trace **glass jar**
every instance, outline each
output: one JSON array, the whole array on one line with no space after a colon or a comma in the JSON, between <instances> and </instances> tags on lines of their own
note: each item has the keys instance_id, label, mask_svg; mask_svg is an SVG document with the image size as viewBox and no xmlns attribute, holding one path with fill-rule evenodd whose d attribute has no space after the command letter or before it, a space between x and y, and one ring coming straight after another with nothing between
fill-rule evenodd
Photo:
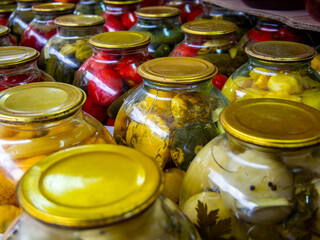
<instances>
[{"instance_id":1,"label":"glass jar","mask_svg":"<svg viewBox=\"0 0 320 240\"><path fill-rule=\"evenodd\" d=\"M8 33L10 33L10 29L8 27L0 25L0 45L1 47L6 46L16 46L17 44L10 34Z\"/></svg>"},{"instance_id":2,"label":"glass jar","mask_svg":"<svg viewBox=\"0 0 320 240\"><path fill-rule=\"evenodd\" d=\"M257 42L266 41L287 41L303 43L307 43L309 40L302 31L292 28L282 23L278 22L274 20L263 18L259 18L256 27L250 29L240 40L240 45L244 50L247 45Z\"/></svg>"},{"instance_id":3,"label":"glass jar","mask_svg":"<svg viewBox=\"0 0 320 240\"><path fill-rule=\"evenodd\" d=\"M310 62L317 53L312 47L299 43L280 41L267 41L253 44L248 46L245 50L249 57L248 63L242 66L231 75L222 89L222 93L232 102L250 98L278 98L301 102L320 110L320 76L315 70L310 67Z\"/></svg>"},{"instance_id":4,"label":"glass jar","mask_svg":"<svg viewBox=\"0 0 320 240\"><path fill-rule=\"evenodd\" d=\"M103 123L107 120L107 108L126 91L142 82L142 78L137 71L138 67L144 62L152 58L148 51L148 45L150 42L150 38L146 33L124 31L103 33L93 36L89 41L93 49L93 55L89 58L86 61L77 72L73 85L80 87L86 92L88 97L83 107L84 110L95 117ZM116 109L112 114L114 120L117 113Z\"/></svg>"},{"instance_id":5,"label":"glass jar","mask_svg":"<svg viewBox=\"0 0 320 240\"><path fill-rule=\"evenodd\" d=\"M163 176L153 160L137 150L122 146L106 145L93 145L77 147L56 153L44 159L26 173L18 185L17 195L19 204L25 211L18 221L15 228L5 234L2 240L52 240L56 239L67 240L91 239L110 240L138 240L142 239L175 240L201 240L195 228L170 200L160 194L163 184Z\"/></svg>"},{"instance_id":6,"label":"glass jar","mask_svg":"<svg viewBox=\"0 0 320 240\"><path fill-rule=\"evenodd\" d=\"M141 4L141 7L155 6L159 6L164 5L164 0L143 0Z\"/></svg>"},{"instance_id":7,"label":"glass jar","mask_svg":"<svg viewBox=\"0 0 320 240\"><path fill-rule=\"evenodd\" d=\"M235 33L235 39L238 43L239 42L242 36L251 28L255 26L256 18L253 16L240 11L235 11L215 5L211 3L205 2L204 3L204 9L203 13L199 15L196 19L203 19L220 20L224 20L232 22L236 24L238 28L238 29Z\"/></svg>"},{"instance_id":8,"label":"glass jar","mask_svg":"<svg viewBox=\"0 0 320 240\"><path fill-rule=\"evenodd\" d=\"M279 99L249 99L234 103L223 110L220 115L220 121L226 132L208 143L197 155L189 168L183 181L180 202L181 209L197 227L203 240L214 239L243 239L260 240L283 239L319 239L320 213L320 165L319 161L320 145L320 111L300 103ZM214 219L208 224L207 218Z\"/></svg>"},{"instance_id":9,"label":"glass jar","mask_svg":"<svg viewBox=\"0 0 320 240\"><path fill-rule=\"evenodd\" d=\"M177 8L164 6L156 6L152 7L147 7L138 9L135 13L138 19L136 24L131 28L131 31L143 32L148 34L151 38L151 42L148 49L151 54L155 57L164 57L168 56L175 46L179 43L184 39L184 35L181 29L178 19L180 12Z\"/></svg>"},{"instance_id":10,"label":"glass jar","mask_svg":"<svg viewBox=\"0 0 320 240\"><path fill-rule=\"evenodd\" d=\"M181 28L185 35L185 39L171 52L170 56L176 56L195 57L207 60L217 66L219 74L214 77L213 84L220 90L222 89L224 82L216 80L223 77L226 80L232 73L242 65L247 62L248 59L246 55L234 40L234 34L238 27L232 22L221 20L196 20L183 24Z\"/></svg>"},{"instance_id":11,"label":"glass jar","mask_svg":"<svg viewBox=\"0 0 320 240\"><path fill-rule=\"evenodd\" d=\"M105 11L105 6L102 1L103 0L81 0L79 1L81 2L77 3L76 8L74 12L74 14L90 14L99 15Z\"/></svg>"},{"instance_id":12,"label":"glass jar","mask_svg":"<svg viewBox=\"0 0 320 240\"><path fill-rule=\"evenodd\" d=\"M17 6L15 10L13 11L8 20L7 25L11 30L11 34L13 35L16 42L20 44L21 36L26 28L27 28L29 23L33 20L34 16L32 11L32 7L33 5L42 3L49 2L49 0L17 0Z\"/></svg>"},{"instance_id":13,"label":"glass jar","mask_svg":"<svg viewBox=\"0 0 320 240\"><path fill-rule=\"evenodd\" d=\"M40 70L37 66L37 61L39 57L40 53L36 50L28 47L16 46L7 46L5 47L0 47L0 91L13 87L20 85L27 84L35 82L41 82L45 81L54 82L55 80L50 76L46 73Z\"/></svg>"},{"instance_id":14,"label":"glass jar","mask_svg":"<svg viewBox=\"0 0 320 240\"><path fill-rule=\"evenodd\" d=\"M0 215L0 223L7 223L14 216L10 214L11 210L18 209L15 196L15 186L26 170L46 156L60 150L80 145L84 145L102 143L115 143L112 137L102 124L92 117L81 110L81 107L85 100L85 93L77 87L62 83L57 83L43 82L41 83L32 83L8 89L0 93L0 117L1 161L0 165L1 189L0 207L1 211L7 211L9 215L3 214Z\"/></svg>"},{"instance_id":15,"label":"glass jar","mask_svg":"<svg viewBox=\"0 0 320 240\"><path fill-rule=\"evenodd\" d=\"M103 32L103 26L105 19L96 15L66 15L55 18L54 22L57 26L57 34L50 39L42 50L39 63L40 68L44 70L57 81L71 84L73 83L76 72L81 66L92 54L92 49L88 41L93 36Z\"/></svg>"},{"instance_id":16,"label":"glass jar","mask_svg":"<svg viewBox=\"0 0 320 240\"><path fill-rule=\"evenodd\" d=\"M201 0L167 0L166 3L167 6L175 7L179 9L180 9L181 13L179 17L180 23L183 24L187 22L195 20L204 10L204 5Z\"/></svg>"},{"instance_id":17,"label":"glass jar","mask_svg":"<svg viewBox=\"0 0 320 240\"><path fill-rule=\"evenodd\" d=\"M55 35L57 31L54 23L54 19L59 16L70 14L74 11L75 5L71 3L47 3L43 4L38 4L32 7L32 11L34 15L34 19L28 24L28 26L23 33L21 37L20 45L34 48L40 52L45 45L51 37Z\"/></svg>"},{"instance_id":18,"label":"glass jar","mask_svg":"<svg viewBox=\"0 0 320 240\"><path fill-rule=\"evenodd\" d=\"M15 0L8 0L6 1L4 0L0 2L0 25L6 26L9 18L12 12L16 9L17 5Z\"/></svg>"},{"instance_id":19,"label":"glass jar","mask_svg":"<svg viewBox=\"0 0 320 240\"><path fill-rule=\"evenodd\" d=\"M105 7L105 11L100 15L106 19L106 21L104 25L104 31L106 32L121 31L128 30L137 22L137 18L135 14L135 11L140 8L142 0L124 0L120 1L108 0L104 0Z\"/></svg>"},{"instance_id":20,"label":"glass jar","mask_svg":"<svg viewBox=\"0 0 320 240\"><path fill-rule=\"evenodd\" d=\"M114 124L114 136L117 142L139 150L153 158L162 169L166 166L175 165L179 168L186 170L196 153L209 141L214 137L220 134L221 130L217 124L219 112L229 103L222 93L213 86L211 82L212 77L216 74L217 70L215 66L209 62L201 59L184 57L167 57L150 60L144 63L139 67L138 72L144 80L141 86L129 95L119 111Z\"/></svg>"}]
</instances>

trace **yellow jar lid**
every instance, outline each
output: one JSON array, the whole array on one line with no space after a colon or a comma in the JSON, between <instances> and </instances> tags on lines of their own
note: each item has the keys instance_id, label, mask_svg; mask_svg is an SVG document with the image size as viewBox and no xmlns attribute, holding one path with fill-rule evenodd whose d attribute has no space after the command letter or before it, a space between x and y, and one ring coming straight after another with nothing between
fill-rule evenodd
<instances>
[{"instance_id":1,"label":"yellow jar lid","mask_svg":"<svg viewBox=\"0 0 320 240\"><path fill-rule=\"evenodd\" d=\"M16 4L16 0L3 0L1 1L0 2L0 7L2 5L15 4Z\"/></svg>"},{"instance_id":2,"label":"yellow jar lid","mask_svg":"<svg viewBox=\"0 0 320 240\"><path fill-rule=\"evenodd\" d=\"M210 36L223 35L229 34L234 32L237 30L237 26L233 23L228 21L222 20L193 20L195 21L188 22L182 25L181 29L186 33L198 35L206 35Z\"/></svg>"},{"instance_id":3,"label":"yellow jar lid","mask_svg":"<svg viewBox=\"0 0 320 240\"><path fill-rule=\"evenodd\" d=\"M49 122L65 118L73 114L81 108L86 98L85 94L81 89L69 84L54 82L39 82L37 83L30 83L7 89L1 92L0 93L0 122L17 123L34 123Z\"/></svg>"},{"instance_id":4,"label":"yellow jar lid","mask_svg":"<svg viewBox=\"0 0 320 240\"><path fill-rule=\"evenodd\" d=\"M117 31L115 32L109 32L98 34L94 36L89 39L89 43L95 47L103 48L108 49L127 49L139 47L148 45L151 41L151 38L147 34L139 32L129 31Z\"/></svg>"},{"instance_id":5,"label":"yellow jar lid","mask_svg":"<svg viewBox=\"0 0 320 240\"><path fill-rule=\"evenodd\" d=\"M245 49L245 52L250 56L262 60L276 62L296 62L310 60L316 56L317 52L311 47L307 45L299 43L294 42L282 41L262 41L264 42L259 42L248 45Z\"/></svg>"},{"instance_id":6,"label":"yellow jar lid","mask_svg":"<svg viewBox=\"0 0 320 240\"><path fill-rule=\"evenodd\" d=\"M53 2L51 3L39 4L35 5L32 7L32 11L41 13L41 12L45 13L52 12L58 12L71 11L75 9L75 4L71 3L63 3L57 2Z\"/></svg>"},{"instance_id":7,"label":"yellow jar lid","mask_svg":"<svg viewBox=\"0 0 320 240\"><path fill-rule=\"evenodd\" d=\"M103 2L107 4L121 5L132 4L140 3L144 0L121 0L123 1L119 0L121 1L117 0L119 1L115 0L104 0Z\"/></svg>"},{"instance_id":8,"label":"yellow jar lid","mask_svg":"<svg viewBox=\"0 0 320 240\"><path fill-rule=\"evenodd\" d=\"M17 189L17 196L19 204L28 214L44 222L65 227L85 228L102 226L115 223L129 219L140 213L151 205L158 197L162 188L162 180L161 171L153 160L141 152L125 146L103 144L105 145L91 145L76 147L58 152L46 157L28 171L21 180Z\"/></svg>"},{"instance_id":9,"label":"yellow jar lid","mask_svg":"<svg viewBox=\"0 0 320 240\"><path fill-rule=\"evenodd\" d=\"M10 33L10 29L8 27L1 25L0 26L0 37L7 35Z\"/></svg>"},{"instance_id":10,"label":"yellow jar lid","mask_svg":"<svg viewBox=\"0 0 320 240\"><path fill-rule=\"evenodd\" d=\"M1 5L0 3L0 13L10 13L14 11L16 9L17 5L15 4L5 5Z\"/></svg>"},{"instance_id":11,"label":"yellow jar lid","mask_svg":"<svg viewBox=\"0 0 320 240\"><path fill-rule=\"evenodd\" d=\"M225 108L220 115L220 121L226 132L238 139L261 146L281 148L294 148L305 147L320 143L320 111L301 103L286 100L276 99L268 99L253 99L238 101Z\"/></svg>"},{"instance_id":12,"label":"yellow jar lid","mask_svg":"<svg viewBox=\"0 0 320 240\"><path fill-rule=\"evenodd\" d=\"M135 11L136 16L139 18L163 18L179 16L181 11L178 8L165 6L152 6L150 7L144 7L139 9Z\"/></svg>"},{"instance_id":13,"label":"yellow jar lid","mask_svg":"<svg viewBox=\"0 0 320 240\"><path fill-rule=\"evenodd\" d=\"M36 50L32 48L20 46L6 46L0 48L0 68L5 68L27 63L35 60L39 57L40 53Z\"/></svg>"},{"instance_id":14,"label":"yellow jar lid","mask_svg":"<svg viewBox=\"0 0 320 240\"><path fill-rule=\"evenodd\" d=\"M216 75L218 70L215 65L205 60L196 58L188 57L164 57L150 60L146 62L139 66L138 71L141 77L147 80L154 82L166 84L192 84L200 82L205 81L212 78Z\"/></svg>"},{"instance_id":15,"label":"yellow jar lid","mask_svg":"<svg viewBox=\"0 0 320 240\"><path fill-rule=\"evenodd\" d=\"M67 15L63 16L57 17L54 21L55 24L59 26L68 27L87 27L92 26L101 25L105 23L105 19L103 17L95 15Z\"/></svg>"}]
</instances>

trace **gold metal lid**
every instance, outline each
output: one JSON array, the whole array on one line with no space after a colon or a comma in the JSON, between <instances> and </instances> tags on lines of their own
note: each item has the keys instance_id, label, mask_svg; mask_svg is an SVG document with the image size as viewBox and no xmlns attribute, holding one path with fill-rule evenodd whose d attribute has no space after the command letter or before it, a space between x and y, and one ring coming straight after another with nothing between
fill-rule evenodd
<instances>
[{"instance_id":1,"label":"gold metal lid","mask_svg":"<svg viewBox=\"0 0 320 240\"><path fill-rule=\"evenodd\" d=\"M20 46L6 46L0 48L0 68L4 68L22 64L36 60L39 57L40 53L36 50L32 48Z\"/></svg>"},{"instance_id":2,"label":"gold metal lid","mask_svg":"<svg viewBox=\"0 0 320 240\"><path fill-rule=\"evenodd\" d=\"M50 12L58 12L71 11L75 9L75 4L71 3L63 3L57 2L53 2L51 3L39 4L35 5L32 7L32 11L37 12L41 12L45 13Z\"/></svg>"},{"instance_id":3,"label":"gold metal lid","mask_svg":"<svg viewBox=\"0 0 320 240\"><path fill-rule=\"evenodd\" d=\"M148 45L150 43L151 39L147 34L139 32L129 31L117 31L115 32L109 32L98 34L89 39L89 43L95 47L111 49L126 49L139 47Z\"/></svg>"},{"instance_id":4,"label":"gold metal lid","mask_svg":"<svg viewBox=\"0 0 320 240\"><path fill-rule=\"evenodd\" d=\"M105 19L103 17L95 15L67 15L63 16L57 17L54 21L55 24L59 26L68 27L87 27L92 26L101 25L105 23Z\"/></svg>"},{"instance_id":5,"label":"gold metal lid","mask_svg":"<svg viewBox=\"0 0 320 240\"><path fill-rule=\"evenodd\" d=\"M211 35L209 36L224 35L229 34L234 32L237 30L237 26L233 23L228 21L222 20L197 20L189 22L188 22L182 25L181 29L186 33L198 35Z\"/></svg>"},{"instance_id":6,"label":"gold metal lid","mask_svg":"<svg viewBox=\"0 0 320 240\"><path fill-rule=\"evenodd\" d=\"M65 118L73 114L81 108L86 98L85 93L80 89L72 85L55 82L39 82L37 83L30 83L7 89L1 92L0 93L0 122L19 123L32 123L49 122Z\"/></svg>"},{"instance_id":7,"label":"gold metal lid","mask_svg":"<svg viewBox=\"0 0 320 240\"><path fill-rule=\"evenodd\" d=\"M29 170L20 181L17 190L17 196L19 204L28 214L44 222L65 227L83 228L103 226L126 220L145 210L157 199L162 188L162 175L154 160L137 150L132 148L116 145L102 144L104 145L90 145L72 148L55 153L45 158Z\"/></svg>"},{"instance_id":8,"label":"gold metal lid","mask_svg":"<svg viewBox=\"0 0 320 240\"><path fill-rule=\"evenodd\" d=\"M121 5L132 4L140 3L144 0L121 0L123 1L119 0L121 1L117 0L119 1L115 0L104 0L103 2L107 4Z\"/></svg>"},{"instance_id":9,"label":"gold metal lid","mask_svg":"<svg viewBox=\"0 0 320 240\"><path fill-rule=\"evenodd\" d=\"M7 35L10 33L10 29L8 27L1 25L0 26L0 37Z\"/></svg>"},{"instance_id":10,"label":"gold metal lid","mask_svg":"<svg viewBox=\"0 0 320 240\"><path fill-rule=\"evenodd\" d=\"M150 60L146 62L139 66L138 71L142 78L154 82L168 84L192 84L200 82L205 81L214 77L218 70L215 65L205 60L196 58L188 57L164 57Z\"/></svg>"},{"instance_id":11,"label":"gold metal lid","mask_svg":"<svg viewBox=\"0 0 320 240\"><path fill-rule=\"evenodd\" d=\"M144 7L139 9L135 11L136 16L139 18L147 18L145 19L152 18L165 18L170 17L179 16L181 11L178 8L165 6L152 6L150 7Z\"/></svg>"},{"instance_id":12,"label":"gold metal lid","mask_svg":"<svg viewBox=\"0 0 320 240\"><path fill-rule=\"evenodd\" d=\"M0 2L0 7L2 5L15 4L16 4L16 0L3 0L1 1Z\"/></svg>"},{"instance_id":13,"label":"gold metal lid","mask_svg":"<svg viewBox=\"0 0 320 240\"><path fill-rule=\"evenodd\" d=\"M17 5L15 4L5 5L1 5L0 3L0 13L10 13L14 11L16 9Z\"/></svg>"},{"instance_id":14,"label":"gold metal lid","mask_svg":"<svg viewBox=\"0 0 320 240\"><path fill-rule=\"evenodd\" d=\"M317 53L316 50L309 46L304 44L294 42L282 41L262 41L264 42L259 42L248 45L245 49L245 52L251 57L267 61L278 62L296 62L310 60L315 57Z\"/></svg>"},{"instance_id":15,"label":"gold metal lid","mask_svg":"<svg viewBox=\"0 0 320 240\"><path fill-rule=\"evenodd\" d=\"M251 99L239 101L234 103L223 110L220 115L220 122L227 133L241 140L258 145L263 146L281 148L296 148L309 146L320 143L320 111L301 103L286 100L276 99Z\"/></svg>"}]
</instances>

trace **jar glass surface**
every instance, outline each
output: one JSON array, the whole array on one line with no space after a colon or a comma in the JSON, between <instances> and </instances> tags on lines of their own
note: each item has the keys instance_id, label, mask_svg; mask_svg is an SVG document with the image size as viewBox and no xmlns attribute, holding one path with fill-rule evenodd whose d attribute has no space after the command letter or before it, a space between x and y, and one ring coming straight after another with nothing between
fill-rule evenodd
<instances>
[{"instance_id":1,"label":"jar glass surface","mask_svg":"<svg viewBox=\"0 0 320 240\"><path fill-rule=\"evenodd\" d=\"M48 4L40 4L36 6L33 10L34 17L32 21L28 25L28 26L22 34L21 39L20 45L23 46L31 47L41 52L42 49L51 37L55 35L57 31L54 23L54 19L59 16L71 14L74 8L74 4L58 3L50 3Z\"/></svg>"},{"instance_id":2,"label":"jar glass surface","mask_svg":"<svg viewBox=\"0 0 320 240\"><path fill-rule=\"evenodd\" d=\"M104 126L91 116L82 112L81 107L85 99L85 94L80 90L73 86L61 83L30 83L25 85L12 88L6 90L1 93L0 98L1 104L0 115L1 162L0 166L1 190L0 208L2 213L0 217L1 221L0 230L1 234L7 228L9 223L13 220L20 211L17 205L15 191L16 184L28 169L46 156L57 151L75 146L102 143L114 143L114 140Z\"/></svg>"},{"instance_id":3,"label":"jar glass surface","mask_svg":"<svg viewBox=\"0 0 320 240\"><path fill-rule=\"evenodd\" d=\"M229 112L232 117L237 116L234 122L230 121L229 130L233 127L232 123L236 122L238 133L228 131L209 142L197 155L190 166L183 181L180 199L180 206L182 210L197 227L202 239L212 239L212 237L222 237L236 239L257 239L262 240L275 239L277 235L281 239L300 239L305 236L310 239L318 239L319 233L319 206L320 202L319 191L320 183L319 144L307 144L303 147L293 147L294 138L298 143L297 136L306 132L315 131L315 139L320 129L313 124L301 129L297 123L306 124L312 118L311 122L316 123L320 117L316 110L302 104L281 100L274 104L272 100L257 99L257 101L247 100L241 105L247 110L240 113L234 108L235 114ZM238 138L249 136L258 131L264 136L266 142L270 139L278 139L272 144L283 147L274 147L266 146L252 139L244 141ZM218 225L212 224L212 230L206 233L204 220L211 215L216 216L216 222L224 222L225 231L219 235L215 231ZM261 102L272 105L267 111L254 110L262 115L253 114L250 118L247 111L251 112L249 104L259 107ZM269 127L271 123L281 122L282 124ZM277 114L277 109L281 110L283 114ZM283 137L285 131L287 136ZM247 126L250 121L251 126ZM242 123L242 127L238 128Z\"/></svg>"},{"instance_id":4,"label":"jar glass surface","mask_svg":"<svg viewBox=\"0 0 320 240\"><path fill-rule=\"evenodd\" d=\"M102 0L81 0L79 1L81 2L77 3L76 8L74 12L74 14L92 14L99 15L105 11L105 6Z\"/></svg>"},{"instance_id":5,"label":"jar glass surface","mask_svg":"<svg viewBox=\"0 0 320 240\"><path fill-rule=\"evenodd\" d=\"M15 1L9 1L2 4L0 2L0 25L7 26L7 23L10 16L12 12L16 9L17 5Z\"/></svg>"},{"instance_id":6,"label":"jar glass surface","mask_svg":"<svg viewBox=\"0 0 320 240\"><path fill-rule=\"evenodd\" d=\"M161 6L159 7L148 7L142 8L136 12L138 18L137 23L129 30L132 31L143 32L148 34L151 38L151 43L149 44L148 51L155 57L167 57L177 44L181 42L184 38L184 35L181 29L181 26L178 20L179 12L176 8Z\"/></svg>"},{"instance_id":7,"label":"jar glass surface","mask_svg":"<svg viewBox=\"0 0 320 240\"><path fill-rule=\"evenodd\" d=\"M39 67L53 77L57 81L71 84L73 83L76 72L81 66L92 54L92 49L88 41L93 36L103 32L103 28L104 18L94 15L65 15L55 19L55 23L57 24L57 34L52 37L47 43L42 50L39 62ZM64 25L60 25L59 21L62 21ZM78 24L83 24L83 26L78 26ZM90 24L94 24L91 27Z\"/></svg>"},{"instance_id":8,"label":"jar glass surface","mask_svg":"<svg viewBox=\"0 0 320 240\"><path fill-rule=\"evenodd\" d=\"M83 107L84 110L94 116L103 123L111 123L112 119L114 120L120 107L123 103L123 99L128 95L127 91L142 83L143 79L138 73L138 68L142 63L152 59L147 49L150 42L150 37L146 34L138 32L120 31L98 34L90 39L90 43L93 48L93 55L89 58L86 61L77 72L73 85L78 86L86 92L88 97ZM125 96L119 97L125 92Z\"/></svg>"},{"instance_id":9,"label":"jar glass surface","mask_svg":"<svg viewBox=\"0 0 320 240\"><path fill-rule=\"evenodd\" d=\"M135 11L140 8L142 0L134 0L116 1L104 0L105 7L105 11L100 15L106 19L106 21L104 25L104 31L107 32L120 31L129 30L136 24L137 20L137 18L135 14Z\"/></svg>"},{"instance_id":10,"label":"jar glass surface","mask_svg":"<svg viewBox=\"0 0 320 240\"><path fill-rule=\"evenodd\" d=\"M181 13L179 17L179 20L181 24L183 24L187 22L195 20L199 15L203 13L205 7L201 0L169 0L164 3L168 6L175 7L179 9L180 9Z\"/></svg>"},{"instance_id":11,"label":"jar glass surface","mask_svg":"<svg viewBox=\"0 0 320 240\"><path fill-rule=\"evenodd\" d=\"M320 103L318 97L320 86L320 76L315 70L310 67L310 61L315 55L315 51L306 45L302 44L286 42L268 41L270 42L262 42L253 44L247 47L248 50L250 46L264 46L265 49L274 49L271 44L273 43L282 49L276 54L277 51L272 51L271 56L275 59L263 60L264 56L249 56L249 62L237 69L229 78L222 89L222 93L232 102L250 98L277 98L286 99L306 104L320 110ZM294 56L300 56L295 54L292 55L288 52L286 50L288 46L293 49L299 49L310 56L306 59L298 59L294 60ZM281 60L280 58L286 54L289 53L291 62L287 59Z\"/></svg>"},{"instance_id":12,"label":"jar glass surface","mask_svg":"<svg viewBox=\"0 0 320 240\"><path fill-rule=\"evenodd\" d=\"M212 63L200 59L190 58L166 57L168 58L160 58L148 61L141 65L139 69L139 73L144 79L143 84L130 94L120 109L117 116L114 127L114 137L118 142L139 150L153 158L162 169L166 166L175 166L181 169L186 170L195 155L204 144L214 137L220 134L221 130L217 123L217 117L222 108L228 105L227 99L212 85L211 80L214 74ZM201 76L206 71L210 72L210 75ZM157 74L160 76L158 80L152 80L152 78L156 79ZM202 78L201 81L197 78Z\"/></svg>"}]
</instances>

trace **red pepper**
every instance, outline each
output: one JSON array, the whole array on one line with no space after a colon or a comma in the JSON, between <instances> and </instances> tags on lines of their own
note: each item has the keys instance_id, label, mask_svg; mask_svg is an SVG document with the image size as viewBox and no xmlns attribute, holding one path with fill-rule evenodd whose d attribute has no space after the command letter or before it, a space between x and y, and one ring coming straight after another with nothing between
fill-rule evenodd
<instances>
[{"instance_id":1,"label":"red pepper","mask_svg":"<svg viewBox=\"0 0 320 240\"><path fill-rule=\"evenodd\" d=\"M141 76L138 73L137 68L138 70L138 65L135 63L131 63L133 64L129 64L119 70L119 73L124 80L127 85L131 87L133 87L142 82L143 82L143 80Z\"/></svg>"},{"instance_id":2,"label":"red pepper","mask_svg":"<svg viewBox=\"0 0 320 240\"><path fill-rule=\"evenodd\" d=\"M94 103L92 99L88 96L85 102L82 107L83 110L89 114L94 117L101 122L105 122L107 118L107 109L104 107L102 107Z\"/></svg>"},{"instance_id":3,"label":"red pepper","mask_svg":"<svg viewBox=\"0 0 320 240\"><path fill-rule=\"evenodd\" d=\"M122 31L126 30L125 26L122 24L121 20L121 16L119 17L120 19L116 18L115 16L104 14L100 15L104 17L105 17L106 21L104 25L104 31L107 32Z\"/></svg>"},{"instance_id":4,"label":"red pepper","mask_svg":"<svg viewBox=\"0 0 320 240\"><path fill-rule=\"evenodd\" d=\"M137 18L135 14L132 12L126 12L122 15L121 20L121 21L123 25L126 29L127 30L128 30L137 22Z\"/></svg>"},{"instance_id":5,"label":"red pepper","mask_svg":"<svg viewBox=\"0 0 320 240\"><path fill-rule=\"evenodd\" d=\"M223 87L228 78L226 75L221 74L217 74L212 80L212 84L217 88L220 90L222 90Z\"/></svg>"}]
</instances>

